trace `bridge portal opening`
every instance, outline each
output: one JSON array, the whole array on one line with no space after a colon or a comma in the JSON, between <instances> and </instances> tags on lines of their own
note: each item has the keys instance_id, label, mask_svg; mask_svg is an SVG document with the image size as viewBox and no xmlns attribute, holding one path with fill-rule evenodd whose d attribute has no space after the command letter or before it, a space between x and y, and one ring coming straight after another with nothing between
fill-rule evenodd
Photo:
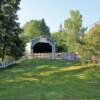
<instances>
[{"instance_id":1,"label":"bridge portal opening","mask_svg":"<svg viewBox=\"0 0 100 100\"><path fill-rule=\"evenodd\" d=\"M33 53L51 53L52 51L52 46L48 43L39 42L33 46Z\"/></svg>"}]
</instances>

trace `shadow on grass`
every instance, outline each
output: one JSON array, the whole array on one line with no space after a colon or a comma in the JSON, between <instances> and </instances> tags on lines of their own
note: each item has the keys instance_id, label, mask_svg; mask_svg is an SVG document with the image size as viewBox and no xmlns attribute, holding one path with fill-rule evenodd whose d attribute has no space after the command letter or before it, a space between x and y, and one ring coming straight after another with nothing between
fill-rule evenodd
<instances>
[{"instance_id":1,"label":"shadow on grass","mask_svg":"<svg viewBox=\"0 0 100 100\"><path fill-rule=\"evenodd\" d=\"M29 60L18 64L15 66L0 71L0 98L1 96L2 100L6 100L2 98L7 98L5 97L6 95L10 98L13 94L14 97L12 97L13 99L18 100L28 99L29 100L88 100L89 98L95 100L97 100L100 96L99 94L100 92L100 88L95 85L95 83L90 84L91 79L87 76L87 71L89 75L91 70L95 70L90 68L92 67L90 66L81 66L80 63L69 62L65 61L59 61L41 60ZM93 99L96 98L98 98L97 99Z\"/></svg>"}]
</instances>

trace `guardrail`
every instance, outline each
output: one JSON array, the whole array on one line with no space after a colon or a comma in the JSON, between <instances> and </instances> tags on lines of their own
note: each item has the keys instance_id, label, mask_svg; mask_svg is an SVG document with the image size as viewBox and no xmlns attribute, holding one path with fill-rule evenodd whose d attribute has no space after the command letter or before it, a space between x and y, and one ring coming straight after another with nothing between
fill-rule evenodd
<instances>
[{"instance_id":1,"label":"guardrail","mask_svg":"<svg viewBox=\"0 0 100 100\"><path fill-rule=\"evenodd\" d=\"M8 62L0 62L0 68L5 68L12 65L16 64L16 61L10 61Z\"/></svg>"},{"instance_id":2,"label":"guardrail","mask_svg":"<svg viewBox=\"0 0 100 100\"><path fill-rule=\"evenodd\" d=\"M57 59L63 59L73 61L75 61L79 60L79 59L78 55L77 55L73 53L67 53L63 52L59 53L57 52L53 54L56 60ZM35 53L32 55L33 54L28 55L25 57L23 58L32 59L52 59L52 53Z\"/></svg>"}]
</instances>

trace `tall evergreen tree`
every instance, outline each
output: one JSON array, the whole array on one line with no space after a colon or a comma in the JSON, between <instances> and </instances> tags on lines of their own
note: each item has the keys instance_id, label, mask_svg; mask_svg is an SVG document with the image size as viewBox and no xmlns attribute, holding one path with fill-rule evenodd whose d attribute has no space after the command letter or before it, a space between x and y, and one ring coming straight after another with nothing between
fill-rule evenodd
<instances>
[{"instance_id":1,"label":"tall evergreen tree","mask_svg":"<svg viewBox=\"0 0 100 100\"><path fill-rule=\"evenodd\" d=\"M18 22L15 22L18 20L17 11L19 10L19 6L20 0L2 0L2 2L0 2L0 14L1 12L0 17L0 43L1 47L0 48L0 52L2 60L3 62L5 58L5 56L11 56L15 58L18 58L16 57L21 56L23 50L21 46L22 46L22 44L24 49L24 45L22 41L19 36L19 35L21 32L21 30ZM13 56L14 52L13 54L14 51L15 52L18 54ZM20 45L18 45L18 41L20 41ZM12 51L13 48L15 48L13 51L12 53Z\"/></svg>"},{"instance_id":2,"label":"tall evergreen tree","mask_svg":"<svg viewBox=\"0 0 100 100\"><path fill-rule=\"evenodd\" d=\"M44 35L50 37L50 32L49 28L46 24L44 19L42 19L40 23L40 31L41 33L39 34Z\"/></svg>"}]
</instances>

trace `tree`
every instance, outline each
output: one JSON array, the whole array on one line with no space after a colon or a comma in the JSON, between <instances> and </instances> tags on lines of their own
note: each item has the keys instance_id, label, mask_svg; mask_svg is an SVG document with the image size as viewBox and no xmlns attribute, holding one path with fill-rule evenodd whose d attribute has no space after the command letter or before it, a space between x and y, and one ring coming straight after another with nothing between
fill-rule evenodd
<instances>
[{"instance_id":1,"label":"tree","mask_svg":"<svg viewBox=\"0 0 100 100\"><path fill-rule=\"evenodd\" d=\"M6 56L11 56L12 58L15 51L17 54L23 53L24 47L24 45L23 46L23 50L22 47L20 46L21 45L24 44L23 42L19 36L20 32L21 34L21 30L19 24L20 23L15 22L18 20L17 11L19 10L19 6L20 0L4 0L0 1L0 54L3 62ZM17 45L17 43L20 39L20 45L19 45ZM15 57L13 58L15 58L19 55L14 55ZM13 48L13 53L12 51ZM21 51L18 51L19 50Z\"/></svg>"},{"instance_id":2,"label":"tree","mask_svg":"<svg viewBox=\"0 0 100 100\"><path fill-rule=\"evenodd\" d=\"M75 10L71 10L70 13L70 19L69 17L66 21L65 19L64 26L65 30L67 34L67 39L66 37L68 49L69 52L76 52L78 49L78 45L80 41L80 37L83 32L82 21L82 16L78 10L74 11Z\"/></svg>"},{"instance_id":3,"label":"tree","mask_svg":"<svg viewBox=\"0 0 100 100\"><path fill-rule=\"evenodd\" d=\"M87 52L86 50L87 54L91 55L100 53L100 25L98 24L96 25L89 30L85 36L86 42L87 42L86 44Z\"/></svg>"},{"instance_id":4,"label":"tree","mask_svg":"<svg viewBox=\"0 0 100 100\"><path fill-rule=\"evenodd\" d=\"M50 32L49 28L46 24L44 20L44 19L40 20L32 20L28 22L23 26L23 32L24 30L23 35L23 37L25 37L26 42L31 40L32 39L41 35L46 35L44 36L50 37Z\"/></svg>"},{"instance_id":5,"label":"tree","mask_svg":"<svg viewBox=\"0 0 100 100\"><path fill-rule=\"evenodd\" d=\"M23 33L22 34L26 41L26 42L29 41L34 37L36 37L40 35L40 31L39 27L40 29L40 25L39 21L35 20L32 20L28 22L23 26Z\"/></svg>"},{"instance_id":6,"label":"tree","mask_svg":"<svg viewBox=\"0 0 100 100\"><path fill-rule=\"evenodd\" d=\"M44 19L43 18L40 22L40 35L44 35L48 37L50 37L50 32L49 28L46 24Z\"/></svg>"},{"instance_id":7,"label":"tree","mask_svg":"<svg viewBox=\"0 0 100 100\"><path fill-rule=\"evenodd\" d=\"M55 40L56 44L56 51L59 52L67 52L66 38L66 34L63 29L62 25L60 25L60 27L59 31L52 34L52 39Z\"/></svg>"}]
</instances>

